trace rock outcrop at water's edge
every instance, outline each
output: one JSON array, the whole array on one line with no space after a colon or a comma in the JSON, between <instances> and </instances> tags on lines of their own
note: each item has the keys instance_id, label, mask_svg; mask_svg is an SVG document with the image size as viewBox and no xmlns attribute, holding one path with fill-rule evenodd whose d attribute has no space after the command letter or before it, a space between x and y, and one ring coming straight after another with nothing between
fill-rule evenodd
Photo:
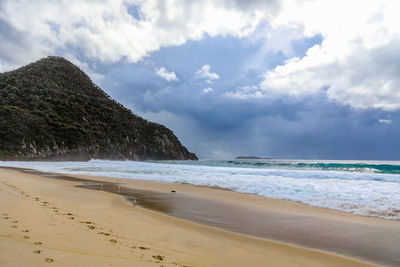
<instances>
[{"instance_id":1,"label":"rock outcrop at water's edge","mask_svg":"<svg viewBox=\"0 0 400 267\"><path fill-rule=\"evenodd\" d=\"M179 160L197 160L196 155L185 148L171 130L162 125L148 121L138 116L134 115L131 111L112 99L90 80L88 76L76 66L61 57L47 57L16 70L0 74L0 160L87 160L93 158L101 159L160 160L174 159Z\"/></svg>"}]
</instances>

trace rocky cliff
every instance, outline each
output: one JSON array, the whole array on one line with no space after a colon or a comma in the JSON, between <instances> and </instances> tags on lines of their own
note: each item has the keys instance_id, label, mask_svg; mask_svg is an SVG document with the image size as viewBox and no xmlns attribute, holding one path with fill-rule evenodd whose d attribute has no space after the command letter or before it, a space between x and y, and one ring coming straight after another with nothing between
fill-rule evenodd
<instances>
[{"instance_id":1,"label":"rocky cliff","mask_svg":"<svg viewBox=\"0 0 400 267\"><path fill-rule=\"evenodd\" d=\"M135 115L128 109L110 98L107 94L94 84L87 75L76 66L61 57L48 57L13 71L0 74L0 159L8 159L37 160L41 159L62 160L87 160L92 158L105 159L128 159L135 160L162 159L197 160L196 155L189 152L169 129L162 125L150 122Z\"/></svg>"}]
</instances>

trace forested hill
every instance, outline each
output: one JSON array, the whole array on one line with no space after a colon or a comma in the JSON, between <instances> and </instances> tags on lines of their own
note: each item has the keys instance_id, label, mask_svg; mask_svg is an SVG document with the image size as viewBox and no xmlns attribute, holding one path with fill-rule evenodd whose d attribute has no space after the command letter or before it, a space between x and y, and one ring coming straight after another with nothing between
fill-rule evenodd
<instances>
[{"instance_id":1,"label":"forested hill","mask_svg":"<svg viewBox=\"0 0 400 267\"><path fill-rule=\"evenodd\" d=\"M52 160L87 160L92 158L105 159L126 159L137 160L160 159L186 159L197 160L196 155L185 148L171 130L162 125L145 120L138 116L134 115L131 111L112 99L90 80L88 76L76 66L63 58L57 57L47 57L13 71L0 73L0 159L7 160L37 160L41 159Z\"/></svg>"}]
</instances>

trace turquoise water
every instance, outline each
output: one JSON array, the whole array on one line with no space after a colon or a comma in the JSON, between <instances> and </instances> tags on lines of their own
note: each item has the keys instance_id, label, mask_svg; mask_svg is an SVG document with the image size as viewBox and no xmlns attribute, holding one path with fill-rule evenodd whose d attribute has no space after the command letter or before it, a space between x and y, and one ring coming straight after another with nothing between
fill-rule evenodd
<instances>
[{"instance_id":1,"label":"turquoise water","mask_svg":"<svg viewBox=\"0 0 400 267\"><path fill-rule=\"evenodd\" d=\"M396 174L400 174L400 161L335 161L299 160L287 160L265 159L258 159L256 160L204 160L196 162L186 162L183 164L198 165L220 166L231 167L237 167L260 168L273 169L271 168L282 169L315 170L347 171L350 172L368 172L377 173ZM172 164L182 164L183 161L166 161Z\"/></svg>"}]
</instances>

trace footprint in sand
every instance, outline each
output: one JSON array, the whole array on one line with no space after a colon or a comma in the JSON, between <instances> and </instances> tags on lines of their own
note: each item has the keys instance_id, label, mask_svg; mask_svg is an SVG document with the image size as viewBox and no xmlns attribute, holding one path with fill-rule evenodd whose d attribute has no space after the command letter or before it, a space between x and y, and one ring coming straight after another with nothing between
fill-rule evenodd
<instances>
[{"instance_id":1,"label":"footprint in sand","mask_svg":"<svg viewBox=\"0 0 400 267\"><path fill-rule=\"evenodd\" d=\"M19 223L17 222L19 221L16 220L12 221L12 223Z\"/></svg>"},{"instance_id":2,"label":"footprint in sand","mask_svg":"<svg viewBox=\"0 0 400 267\"><path fill-rule=\"evenodd\" d=\"M39 242L34 242L35 245L42 245L42 242L38 241Z\"/></svg>"},{"instance_id":3,"label":"footprint in sand","mask_svg":"<svg viewBox=\"0 0 400 267\"><path fill-rule=\"evenodd\" d=\"M39 250L34 250L33 253L35 254L39 254L43 251Z\"/></svg>"},{"instance_id":4,"label":"footprint in sand","mask_svg":"<svg viewBox=\"0 0 400 267\"><path fill-rule=\"evenodd\" d=\"M18 226L16 225L12 225L11 228L18 228Z\"/></svg>"},{"instance_id":5,"label":"footprint in sand","mask_svg":"<svg viewBox=\"0 0 400 267\"><path fill-rule=\"evenodd\" d=\"M160 261L164 260L165 256L157 255L153 255L152 258L154 258L156 260Z\"/></svg>"},{"instance_id":6,"label":"footprint in sand","mask_svg":"<svg viewBox=\"0 0 400 267\"><path fill-rule=\"evenodd\" d=\"M22 230L22 232L28 233L30 231L28 230Z\"/></svg>"},{"instance_id":7,"label":"footprint in sand","mask_svg":"<svg viewBox=\"0 0 400 267\"><path fill-rule=\"evenodd\" d=\"M87 221L82 221L79 223L86 224L95 224L93 222Z\"/></svg>"},{"instance_id":8,"label":"footprint in sand","mask_svg":"<svg viewBox=\"0 0 400 267\"><path fill-rule=\"evenodd\" d=\"M2 218L8 220L10 218L8 217L4 217Z\"/></svg>"},{"instance_id":9,"label":"footprint in sand","mask_svg":"<svg viewBox=\"0 0 400 267\"><path fill-rule=\"evenodd\" d=\"M110 233L102 232L98 232L98 234L102 234L108 236L112 235Z\"/></svg>"},{"instance_id":10,"label":"footprint in sand","mask_svg":"<svg viewBox=\"0 0 400 267\"><path fill-rule=\"evenodd\" d=\"M54 259L49 258L45 258L45 262L49 263L53 263L54 261Z\"/></svg>"},{"instance_id":11,"label":"footprint in sand","mask_svg":"<svg viewBox=\"0 0 400 267\"><path fill-rule=\"evenodd\" d=\"M144 250L149 250L151 249L146 247L140 246L139 249Z\"/></svg>"},{"instance_id":12,"label":"footprint in sand","mask_svg":"<svg viewBox=\"0 0 400 267\"><path fill-rule=\"evenodd\" d=\"M24 239L30 239L30 237L28 236L23 236Z\"/></svg>"},{"instance_id":13,"label":"footprint in sand","mask_svg":"<svg viewBox=\"0 0 400 267\"><path fill-rule=\"evenodd\" d=\"M87 227L92 230L96 229L95 228L95 226L89 225Z\"/></svg>"},{"instance_id":14,"label":"footprint in sand","mask_svg":"<svg viewBox=\"0 0 400 267\"><path fill-rule=\"evenodd\" d=\"M110 239L109 241L114 244L118 243L117 242L117 240L115 239Z\"/></svg>"}]
</instances>

